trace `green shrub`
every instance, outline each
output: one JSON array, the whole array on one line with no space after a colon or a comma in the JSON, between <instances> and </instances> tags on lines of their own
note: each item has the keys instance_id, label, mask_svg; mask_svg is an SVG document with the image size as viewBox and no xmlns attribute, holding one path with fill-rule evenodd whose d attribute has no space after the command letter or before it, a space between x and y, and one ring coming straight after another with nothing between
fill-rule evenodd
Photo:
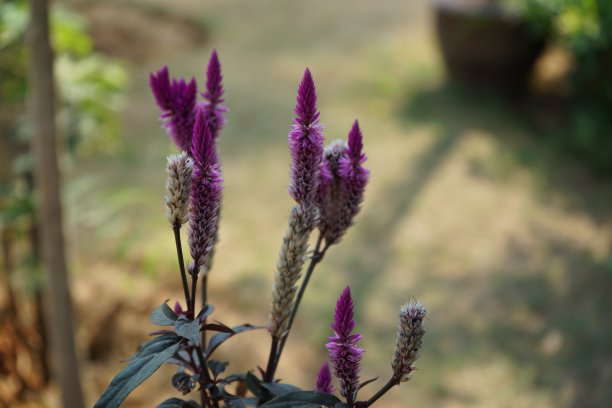
<instances>
[{"instance_id":1,"label":"green shrub","mask_svg":"<svg viewBox=\"0 0 612 408\"><path fill-rule=\"evenodd\" d=\"M612 1L608 0L506 0L508 8L528 19L536 30L550 29L555 41L571 53L575 64L575 69L572 74L572 91L570 127L563 131L563 145L586 160L593 169L612 174L612 95Z\"/></svg>"}]
</instances>

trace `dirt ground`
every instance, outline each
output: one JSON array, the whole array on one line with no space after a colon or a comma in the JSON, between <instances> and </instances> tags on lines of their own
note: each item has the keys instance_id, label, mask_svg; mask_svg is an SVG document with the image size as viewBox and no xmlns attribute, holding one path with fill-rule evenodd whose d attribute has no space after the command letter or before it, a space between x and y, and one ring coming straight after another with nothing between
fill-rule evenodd
<instances>
[{"instance_id":1,"label":"dirt ground","mask_svg":"<svg viewBox=\"0 0 612 408\"><path fill-rule=\"evenodd\" d=\"M180 1L95 2L81 7L97 26L100 48L125 58L133 79L122 115L124 144L116 155L82 158L67 174L65 193L78 327L77 337L88 404L92 405L121 366L120 360L134 351L152 329L146 316L165 299L179 299L181 294L171 232L163 216L164 158L174 150L161 129L147 83L148 73L166 64L175 76L195 76L202 85L206 61L213 46L219 51L224 73L229 122L220 139L225 184L220 241L210 282L216 318L228 324L265 323L275 260L291 203L286 193L288 160L286 143L297 84L306 65L313 71L327 140L345 136L355 116L362 124L372 177L358 222L341 243L332 248L315 274L278 372L283 380L312 388L316 372L326 354L324 346L336 297L349 284L355 297L359 333L364 335L363 379L389 376L399 305L415 297L428 307L427 335L414 379L385 396L380 407L504 408L603 407L612 405L612 324L608 313L612 308L612 184L585 171L576 161L550 150L519 108L494 97L472 93L447 85L434 36L428 3L395 0L290 2L286 0ZM233 361L230 370L252 369L265 363L269 340L264 332L233 339L221 352ZM165 368L128 399L125 407L149 407L174 394ZM43 396L45 406L57 407L57 395L52 389ZM362 398L375 391L376 384L365 388Z\"/></svg>"}]
</instances>

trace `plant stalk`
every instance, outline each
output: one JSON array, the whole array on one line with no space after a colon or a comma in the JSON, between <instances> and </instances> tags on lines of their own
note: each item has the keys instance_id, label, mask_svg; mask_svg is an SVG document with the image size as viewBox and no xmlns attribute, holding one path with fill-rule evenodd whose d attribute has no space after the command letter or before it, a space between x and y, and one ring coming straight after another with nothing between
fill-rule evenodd
<instances>
[{"instance_id":1,"label":"plant stalk","mask_svg":"<svg viewBox=\"0 0 612 408\"><path fill-rule=\"evenodd\" d=\"M275 364L275 357L277 356L277 352L279 343L279 338L275 336L272 336L272 339L270 353L268 358L268 362L264 378L264 382L268 383L272 382L274 378Z\"/></svg>"},{"instance_id":2,"label":"plant stalk","mask_svg":"<svg viewBox=\"0 0 612 408\"><path fill-rule=\"evenodd\" d=\"M178 260L180 271L183 289L187 308L189 308L191 301L188 283L186 275L185 266L183 256L181 240L180 233L180 225L174 225L173 228L177 253Z\"/></svg>"},{"instance_id":3,"label":"plant stalk","mask_svg":"<svg viewBox=\"0 0 612 408\"><path fill-rule=\"evenodd\" d=\"M188 311L189 311L192 318L196 317L195 313L196 293L197 288L199 271L197 266L193 269L195 269L191 275L192 279L191 292L191 302L188 306Z\"/></svg>"},{"instance_id":4,"label":"plant stalk","mask_svg":"<svg viewBox=\"0 0 612 408\"><path fill-rule=\"evenodd\" d=\"M202 300L201 298L202 309L206 308L207 300L207 290L208 274L208 270L203 276L201 282L201 294ZM201 347L206 350L206 330L201 329ZM206 319L203 320L202 325L206 323Z\"/></svg>"},{"instance_id":5,"label":"plant stalk","mask_svg":"<svg viewBox=\"0 0 612 408\"><path fill-rule=\"evenodd\" d=\"M212 379L208 370L206 363L201 347L195 347L196 352L200 364L200 368L201 374L204 378L207 383L212 383ZM201 387L201 393L202 407L205 403L209 408L211 405L211 400L214 407L218 408L218 403L215 397L208 398L207 389L206 387Z\"/></svg>"},{"instance_id":6,"label":"plant stalk","mask_svg":"<svg viewBox=\"0 0 612 408\"><path fill-rule=\"evenodd\" d=\"M372 405L395 385L399 385L400 382L394 377L392 377L378 392L367 401L365 407L368 407Z\"/></svg>"}]
</instances>

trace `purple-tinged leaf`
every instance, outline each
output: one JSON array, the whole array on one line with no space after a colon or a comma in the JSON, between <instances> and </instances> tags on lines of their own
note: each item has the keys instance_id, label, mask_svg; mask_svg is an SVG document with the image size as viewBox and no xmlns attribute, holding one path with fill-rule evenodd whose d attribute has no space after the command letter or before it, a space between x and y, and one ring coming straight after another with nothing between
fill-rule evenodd
<instances>
[{"instance_id":1,"label":"purple-tinged leaf","mask_svg":"<svg viewBox=\"0 0 612 408\"><path fill-rule=\"evenodd\" d=\"M224 398L224 402L228 408L244 408L256 406L258 399L256 398L243 398L227 395Z\"/></svg>"},{"instance_id":2,"label":"purple-tinged leaf","mask_svg":"<svg viewBox=\"0 0 612 408\"><path fill-rule=\"evenodd\" d=\"M290 384L276 383L263 383L260 385L265 388L275 397L287 394L292 392L303 391L298 387Z\"/></svg>"},{"instance_id":3,"label":"purple-tinged leaf","mask_svg":"<svg viewBox=\"0 0 612 408\"><path fill-rule=\"evenodd\" d=\"M260 398L264 397L266 393L266 389L262 385L262 381L256 377L253 373L249 371L246 375L246 384L248 388L256 397Z\"/></svg>"},{"instance_id":4,"label":"purple-tinged leaf","mask_svg":"<svg viewBox=\"0 0 612 408\"><path fill-rule=\"evenodd\" d=\"M229 361L210 360L208 362L207 360L207 365L210 369L213 374L213 376L216 380L219 374L223 373L229 364Z\"/></svg>"},{"instance_id":5,"label":"purple-tinged leaf","mask_svg":"<svg viewBox=\"0 0 612 408\"><path fill-rule=\"evenodd\" d=\"M187 339L192 342L195 346L199 347L200 343L199 328L199 320L190 320L184 316L180 316L174 324L176 334Z\"/></svg>"},{"instance_id":6,"label":"purple-tinged leaf","mask_svg":"<svg viewBox=\"0 0 612 408\"><path fill-rule=\"evenodd\" d=\"M206 304L201 311L197 314L197 319L201 322L211 315L215 310L214 306L210 304Z\"/></svg>"},{"instance_id":7,"label":"purple-tinged leaf","mask_svg":"<svg viewBox=\"0 0 612 408\"><path fill-rule=\"evenodd\" d=\"M157 307L152 313L150 317L151 323L162 326L170 326L174 324L178 317L176 313L168 306L166 302Z\"/></svg>"},{"instance_id":8,"label":"purple-tinged leaf","mask_svg":"<svg viewBox=\"0 0 612 408\"><path fill-rule=\"evenodd\" d=\"M219 332L235 334L234 330L231 328L221 323L206 323L202 328L202 330L214 331Z\"/></svg>"},{"instance_id":9,"label":"purple-tinged leaf","mask_svg":"<svg viewBox=\"0 0 612 408\"><path fill-rule=\"evenodd\" d=\"M149 333L150 336L161 335L175 335L175 332L171 330L167 330L161 329L163 330L152 331L154 332Z\"/></svg>"},{"instance_id":10,"label":"purple-tinged leaf","mask_svg":"<svg viewBox=\"0 0 612 408\"><path fill-rule=\"evenodd\" d=\"M260 406L263 408L292 408L296 407L307 408L334 408L337 404L341 402L337 397L329 394L317 393L313 391L296 391L298 392L289 393L278 397Z\"/></svg>"},{"instance_id":11,"label":"purple-tinged leaf","mask_svg":"<svg viewBox=\"0 0 612 408\"><path fill-rule=\"evenodd\" d=\"M174 356L178 349L181 339L177 336L160 336L144 345L132 358L132 360L120 373L115 376L106 390L95 404L93 408L118 408L131 392L156 371L161 365Z\"/></svg>"},{"instance_id":12,"label":"purple-tinged leaf","mask_svg":"<svg viewBox=\"0 0 612 408\"><path fill-rule=\"evenodd\" d=\"M166 400L157 406L157 408L200 408L200 406L197 402L193 401L185 401L178 398L171 398L167 400Z\"/></svg>"}]
</instances>

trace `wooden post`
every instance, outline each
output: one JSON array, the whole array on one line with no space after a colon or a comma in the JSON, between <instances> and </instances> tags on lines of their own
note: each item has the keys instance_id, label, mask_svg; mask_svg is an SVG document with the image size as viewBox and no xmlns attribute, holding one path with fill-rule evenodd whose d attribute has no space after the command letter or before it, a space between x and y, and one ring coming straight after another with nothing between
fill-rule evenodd
<instances>
[{"instance_id":1,"label":"wooden post","mask_svg":"<svg viewBox=\"0 0 612 408\"><path fill-rule=\"evenodd\" d=\"M50 307L48 327L51 341L51 349L54 355L54 370L62 395L63 406L67 408L80 408L84 407L74 340L74 327L70 292L65 254L60 193L59 171L57 159L55 112L55 96L53 66L53 53L50 45L49 20L49 0L30 0L31 12L29 39L30 43L30 98L29 102L30 116L33 126L32 150L34 154L36 166L36 174L37 208L41 229L42 264L46 274L47 303Z\"/></svg>"}]
</instances>

